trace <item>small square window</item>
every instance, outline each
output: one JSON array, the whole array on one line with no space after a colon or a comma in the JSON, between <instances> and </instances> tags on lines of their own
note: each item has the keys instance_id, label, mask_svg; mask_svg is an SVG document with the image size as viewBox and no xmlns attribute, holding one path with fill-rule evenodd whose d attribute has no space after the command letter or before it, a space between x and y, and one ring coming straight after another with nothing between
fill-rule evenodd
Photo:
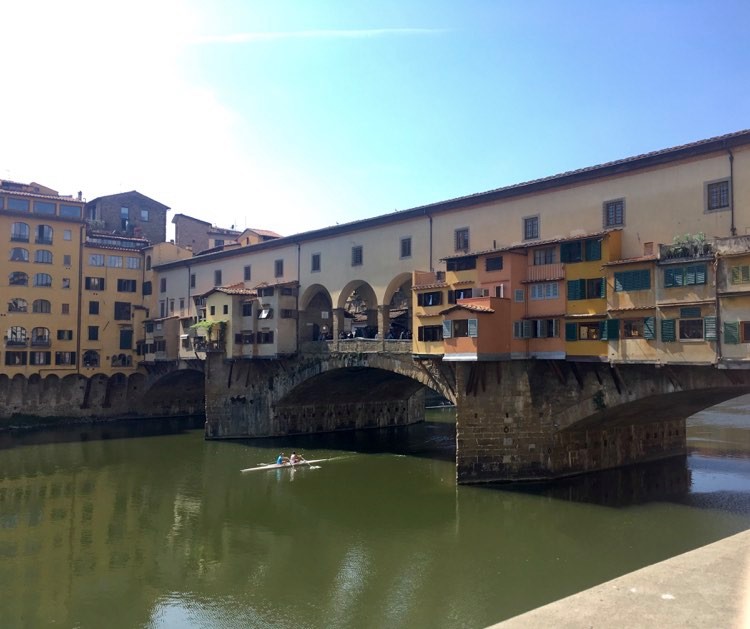
<instances>
[{"instance_id":1,"label":"small square window","mask_svg":"<svg viewBox=\"0 0 750 629\"><path fill-rule=\"evenodd\" d=\"M412 244L411 237L405 237L400 239L400 258L410 258L412 254Z\"/></svg>"},{"instance_id":2,"label":"small square window","mask_svg":"<svg viewBox=\"0 0 750 629\"><path fill-rule=\"evenodd\" d=\"M99 336L99 327L97 326L88 326L88 340L93 341L98 340Z\"/></svg>"},{"instance_id":3,"label":"small square window","mask_svg":"<svg viewBox=\"0 0 750 629\"><path fill-rule=\"evenodd\" d=\"M603 225L605 228L610 227L624 226L624 220L625 204L624 199L618 199L614 200L606 201L603 206Z\"/></svg>"},{"instance_id":4,"label":"small square window","mask_svg":"<svg viewBox=\"0 0 750 629\"><path fill-rule=\"evenodd\" d=\"M68 229L65 229L63 233L63 239L66 241L71 241L72 239L72 231Z\"/></svg>"},{"instance_id":5,"label":"small square window","mask_svg":"<svg viewBox=\"0 0 750 629\"><path fill-rule=\"evenodd\" d=\"M730 191L729 180L720 180L722 181L711 182L707 183L705 188L706 206L706 211L716 211L729 209L730 205Z\"/></svg>"},{"instance_id":6,"label":"small square window","mask_svg":"<svg viewBox=\"0 0 750 629\"><path fill-rule=\"evenodd\" d=\"M469 228L464 228L456 229L454 235L454 242L456 251L468 251L470 243L469 236Z\"/></svg>"},{"instance_id":7,"label":"small square window","mask_svg":"<svg viewBox=\"0 0 750 629\"><path fill-rule=\"evenodd\" d=\"M517 302L524 302L524 290L522 289L515 289L514 292L514 301Z\"/></svg>"},{"instance_id":8,"label":"small square window","mask_svg":"<svg viewBox=\"0 0 750 629\"><path fill-rule=\"evenodd\" d=\"M360 245L352 247L351 254L351 262L352 266L361 266L363 263L363 247Z\"/></svg>"},{"instance_id":9,"label":"small square window","mask_svg":"<svg viewBox=\"0 0 750 629\"><path fill-rule=\"evenodd\" d=\"M89 314L92 315L98 315L99 313L99 302L97 301L90 301L89 304Z\"/></svg>"},{"instance_id":10,"label":"small square window","mask_svg":"<svg viewBox=\"0 0 750 629\"><path fill-rule=\"evenodd\" d=\"M539 238L539 216L534 216L532 217L527 217L523 219L524 236L524 240L531 240Z\"/></svg>"},{"instance_id":11,"label":"small square window","mask_svg":"<svg viewBox=\"0 0 750 629\"><path fill-rule=\"evenodd\" d=\"M149 210L147 209L142 209L140 212L140 217L142 222L148 222L149 220Z\"/></svg>"}]
</instances>

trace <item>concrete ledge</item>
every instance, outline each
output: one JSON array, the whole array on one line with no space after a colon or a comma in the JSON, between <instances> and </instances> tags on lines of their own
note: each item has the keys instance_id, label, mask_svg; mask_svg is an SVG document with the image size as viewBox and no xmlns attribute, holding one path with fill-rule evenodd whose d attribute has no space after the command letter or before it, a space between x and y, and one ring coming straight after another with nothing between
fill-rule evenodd
<instances>
[{"instance_id":1,"label":"concrete ledge","mask_svg":"<svg viewBox=\"0 0 750 629\"><path fill-rule=\"evenodd\" d=\"M637 628L652 627L735 628L750 627L750 530L647 567L500 623L493 626L505 629L514 629L548 627L562 628Z\"/></svg>"}]
</instances>

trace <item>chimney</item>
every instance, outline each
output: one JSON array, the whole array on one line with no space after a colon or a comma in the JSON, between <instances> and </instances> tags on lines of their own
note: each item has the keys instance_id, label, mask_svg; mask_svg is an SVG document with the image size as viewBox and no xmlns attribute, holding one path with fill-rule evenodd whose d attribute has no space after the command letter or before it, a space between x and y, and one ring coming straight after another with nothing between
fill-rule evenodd
<instances>
[{"instance_id":1,"label":"chimney","mask_svg":"<svg viewBox=\"0 0 750 629\"><path fill-rule=\"evenodd\" d=\"M78 201L81 201L82 199L82 191L78 191L77 198Z\"/></svg>"}]
</instances>

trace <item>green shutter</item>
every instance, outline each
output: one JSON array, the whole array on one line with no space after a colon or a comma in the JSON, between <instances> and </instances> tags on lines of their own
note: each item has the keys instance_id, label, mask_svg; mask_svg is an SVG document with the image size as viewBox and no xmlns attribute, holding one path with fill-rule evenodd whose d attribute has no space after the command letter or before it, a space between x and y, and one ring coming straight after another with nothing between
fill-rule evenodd
<instances>
[{"instance_id":1,"label":"green shutter","mask_svg":"<svg viewBox=\"0 0 750 629\"><path fill-rule=\"evenodd\" d=\"M577 341L578 339L577 324L572 322L566 322L565 327L565 341Z\"/></svg>"},{"instance_id":2,"label":"green shutter","mask_svg":"<svg viewBox=\"0 0 750 629\"><path fill-rule=\"evenodd\" d=\"M614 277L614 288L615 292L620 292L625 290L624 283L623 284L625 273L619 272L615 272Z\"/></svg>"},{"instance_id":3,"label":"green shutter","mask_svg":"<svg viewBox=\"0 0 750 629\"><path fill-rule=\"evenodd\" d=\"M675 269L671 268L666 268L668 269L664 269L664 284L665 288L672 287L676 285L675 280Z\"/></svg>"},{"instance_id":4,"label":"green shutter","mask_svg":"<svg viewBox=\"0 0 750 629\"><path fill-rule=\"evenodd\" d=\"M676 320L672 319L661 319L661 338L662 342L676 342Z\"/></svg>"},{"instance_id":5,"label":"green shutter","mask_svg":"<svg viewBox=\"0 0 750 629\"><path fill-rule=\"evenodd\" d=\"M704 340L717 340L717 320L716 316L708 316L704 318Z\"/></svg>"},{"instance_id":6,"label":"green shutter","mask_svg":"<svg viewBox=\"0 0 750 629\"><path fill-rule=\"evenodd\" d=\"M606 288L607 284L606 282L606 278L601 278L601 286L599 298L606 298Z\"/></svg>"},{"instance_id":7,"label":"green shutter","mask_svg":"<svg viewBox=\"0 0 750 629\"><path fill-rule=\"evenodd\" d=\"M738 344L740 341L740 336L739 321L735 322L724 322L724 344Z\"/></svg>"},{"instance_id":8,"label":"green shutter","mask_svg":"<svg viewBox=\"0 0 750 629\"><path fill-rule=\"evenodd\" d=\"M620 322L619 319L610 319L600 322L600 336L601 340L615 340L619 339Z\"/></svg>"},{"instance_id":9,"label":"green shutter","mask_svg":"<svg viewBox=\"0 0 750 629\"><path fill-rule=\"evenodd\" d=\"M468 319L468 337L478 337L478 319Z\"/></svg>"},{"instance_id":10,"label":"green shutter","mask_svg":"<svg viewBox=\"0 0 750 629\"><path fill-rule=\"evenodd\" d=\"M635 271L637 277L635 290L647 290L651 288L650 277L650 271L647 269L643 269L645 270Z\"/></svg>"},{"instance_id":11,"label":"green shutter","mask_svg":"<svg viewBox=\"0 0 750 629\"><path fill-rule=\"evenodd\" d=\"M417 305L419 306L423 306L424 296L424 294L422 293L418 293L417 296Z\"/></svg>"},{"instance_id":12,"label":"green shutter","mask_svg":"<svg viewBox=\"0 0 750 629\"><path fill-rule=\"evenodd\" d=\"M584 299L585 291L585 280L569 280L567 283L567 300L577 300Z\"/></svg>"},{"instance_id":13,"label":"green shutter","mask_svg":"<svg viewBox=\"0 0 750 629\"><path fill-rule=\"evenodd\" d=\"M573 242L561 243L560 254L561 263L572 263L581 261L581 241L575 241Z\"/></svg>"},{"instance_id":14,"label":"green shutter","mask_svg":"<svg viewBox=\"0 0 750 629\"><path fill-rule=\"evenodd\" d=\"M695 284L700 285L706 284L707 268L705 264L694 265L695 279Z\"/></svg>"},{"instance_id":15,"label":"green shutter","mask_svg":"<svg viewBox=\"0 0 750 629\"><path fill-rule=\"evenodd\" d=\"M701 307L684 307L680 309L680 319L693 319L701 317Z\"/></svg>"},{"instance_id":16,"label":"green shutter","mask_svg":"<svg viewBox=\"0 0 750 629\"><path fill-rule=\"evenodd\" d=\"M590 239L585 241L585 259L588 261L592 261L601 260L601 239Z\"/></svg>"},{"instance_id":17,"label":"green shutter","mask_svg":"<svg viewBox=\"0 0 750 629\"><path fill-rule=\"evenodd\" d=\"M645 317L644 320L644 340L656 340L656 334L655 317Z\"/></svg>"}]
</instances>

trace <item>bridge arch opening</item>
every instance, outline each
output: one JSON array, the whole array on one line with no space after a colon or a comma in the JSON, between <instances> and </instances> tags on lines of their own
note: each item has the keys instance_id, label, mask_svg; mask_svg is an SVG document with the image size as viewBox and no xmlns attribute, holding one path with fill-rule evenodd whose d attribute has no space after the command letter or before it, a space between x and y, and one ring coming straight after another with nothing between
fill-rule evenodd
<instances>
[{"instance_id":1,"label":"bridge arch opening","mask_svg":"<svg viewBox=\"0 0 750 629\"><path fill-rule=\"evenodd\" d=\"M314 284L307 288L300 298L299 305L299 330L300 342L314 341L332 338L333 332L333 312L331 295L325 287L319 284Z\"/></svg>"},{"instance_id":2,"label":"bridge arch opening","mask_svg":"<svg viewBox=\"0 0 750 629\"><path fill-rule=\"evenodd\" d=\"M370 284L362 280L352 280L340 292L337 303L337 316L336 329L341 338L347 337L376 338L380 332L378 321L378 300L374 290Z\"/></svg>"},{"instance_id":3,"label":"bridge arch opening","mask_svg":"<svg viewBox=\"0 0 750 629\"><path fill-rule=\"evenodd\" d=\"M385 291L383 302L387 307L383 308L383 320L382 329L386 338L397 339L404 339L411 338L412 326L412 275L408 273L402 273L392 279Z\"/></svg>"},{"instance_id":4,"label":"bridge arch opening","mask_svg":"<svg viewBox=\"0 0 750 629\"><path fill-rule=\"evenodd\" d=\"M205 415L205 386L204 373L198 370L190 369L181 369L167 374L153 383L143 395L140 403L142 412L152 416Z\"/></svg>"}]
</instances>

